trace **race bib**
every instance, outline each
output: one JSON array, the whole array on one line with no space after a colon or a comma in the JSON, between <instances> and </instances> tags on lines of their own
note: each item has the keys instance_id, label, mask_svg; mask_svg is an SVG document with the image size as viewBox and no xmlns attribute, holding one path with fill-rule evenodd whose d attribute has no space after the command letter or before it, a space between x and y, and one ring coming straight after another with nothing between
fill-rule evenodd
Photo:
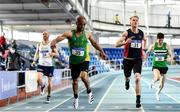
<instances>
[{"instance_id":1,"label":"race bib","mask_svg":"<svg viewBox=\"0 0 180 112\"><path fill-rule=\"evenodd\" d=\"M73 48L72 50L72 54L76 56L84 56L84 48Z\"/></svg>"},{"instance_id":2,"label":"race bib","mask_svg":"<svg viewBox=\"0 0 180 112\"><path fill-rule=\"evenodd\" d=\"M133 48L141 48L142 44L141 40L132 40L131 45L130 47Z\"/></svg>"},{"instance_id":3,"label":"race bib","mask_svg":"<svg viewBox=\"0 0 180 112\"><path fill-rule=\"evenodd\" d=\"M41 53L43 58L47 58L50 57L49 52L48 50L45 50L40 52Z\"/></svg>"},{"instance_id":4,"label":"race bib","mask_svg":"<svg viewBox=\"0 0 180 112\"><path fill-rule=\"evenodd\" d=\"M155 61L164 61L164 57L157 57L156 56Z\"/></svg>"},{"instance_id":5,"label":"race bib","mask_svg":"<svg viewBox=\"0 0 180 112\"><path fill-rule=\"evenodd\" d=\"M49 53L43 53L43 57L45 58L49 57Z\"/></svg>"},{"instance_id":6,"label":"race bib","mask_svg":"<svg viewBox=\"0 0 180 112\"><path fill-rule=\"evenodd\" d=\"M165 56L161 54L157 54L155 58L155 61L164 61L165 60Z\"/></svg>"}]
</instances>

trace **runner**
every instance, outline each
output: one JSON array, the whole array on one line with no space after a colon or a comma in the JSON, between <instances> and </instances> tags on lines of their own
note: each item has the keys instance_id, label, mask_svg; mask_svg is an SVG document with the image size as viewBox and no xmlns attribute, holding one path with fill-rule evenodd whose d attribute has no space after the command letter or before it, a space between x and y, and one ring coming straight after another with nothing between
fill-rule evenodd
<instances>
[{"instance_id":1,"label":"runner","mask_svg":"<svg viewBox=\"0 0 180 112\"><path fill-rule=\"evenodd\" d=\"M54 68L53 63L53 57L57 57L58 56L58 52L56 48L51 48L49 38L49 32L45 31L44 33L43 31L43 41L37 45L36 52L34 57L33 66L37 61L38 59L38 66L37 70L38 74L38 82L41 87L41 95L45 94L44 93L45 88L46 84L47 83L45 83L47 79L45 78L48 78L48 93L46 101L46 103L50 103L51 93L52 80Z\"/></svg>"},{"instance_id":2,"label":"runner","mask_svg":"<svg viewBox=\"0 0 180 112\"><path fill-rule=\"evenodd\" d=\"M160 93L164 86L166 76L165 74L167 73L168 69L167 65L167 61L170 61L170 63L173 59L171 48L166 42L163 42L164 38L164 34L162 33L158 33L157 36L157 42L156 42L150 46L146 53L146 60L147 60L151 51L153 51L153 63L152 67L153 66L152 70L153 70L154 77L150 85L150 88L152 88L152 85L156 83L154 82L160 81L159 87L156 93L155 92L156 98L158 101L159 99Z\"/></svg>"},{"instance_id":3,"label":"runner","mask_svg":"<svg viewBox=\"0 0 180 112\"><path fill-rule=\"evenodd\" d=\"M132 70L132 68L135 75L135 82L136 100L136 106L137 108L141 107L141 73L142 67L143 49L145 48L146 44L146 40L147 40L143 32L139 28L138 30L139 18L137 15L133 15L130 19L131 28L122 33L122 35L119 39L116 44L116 47L120 47L124 45L124 57L123 64L124 68L125 82L125 89L128 90L130 86L129 84L130 82L130 78ZM144 40L144 45L143 43Z\"/></svg>"},{"instance_id":4,"label":"runner","mask_svg":"<svg viewBox=\"0 0 180 112\"><path fill-rule=\"evenodd\" d=\"M69 59L71 71L72 80L73 80L72 84L74 95L74 102L73 104L75 109L77 109L79 105L78 97L79 99L78 92L78 78L80 77L84 84L87 90L87 93L89 98L88 102L91 104L92 104L94 99L90 85L90 83L88 73L89 62L90 60L89 50L88 39L94 47L98 50L99 50L102 58L103 59L107 58L104 52L100 46L94 39L91 33L89 32L84 31L85 26L86 24L86 20L84 16L79 16L76 23L77 27L76 30L71 30L73 31L66 32L58 37L52 41L51 45L53 46L57 44L59 42L65 39L68 39L69 46L70 52L70 57Z\"/></svg>"}]
</instances>

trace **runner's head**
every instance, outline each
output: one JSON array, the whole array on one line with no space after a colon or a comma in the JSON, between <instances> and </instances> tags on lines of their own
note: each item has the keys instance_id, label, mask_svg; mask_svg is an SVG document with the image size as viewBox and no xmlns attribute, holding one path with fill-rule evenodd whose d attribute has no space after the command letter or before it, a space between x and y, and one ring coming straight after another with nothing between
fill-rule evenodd
<instances>
[{"instance_id":1,"label":"runner's head","mask_svg":"<svg viewBox=\"0 0 180 112\"><path fill-rule=\"evenodd\" d=\"M132 27L137 28L139 24L139 17L136 15L134 15L130 17L130 23Z\"/></svg>"},{"instance_id":2,"label":"runner's head","mask_svg":"<svg viewBox=\"0 0 180 112\"><path fill-rule=\"evenodd\" d=\"M49 32L45 31L41 34L43 34L43 39L44 41L48 41L49 39Z\"/></svg>"},{"instance_id":3,"label":"runner's head","mask_svg":"<svg viewBox=\"0 0 180 112\"><path fill-rule=\"evenodd\" d=\"M157 36L158 43L161 43L159 44L163 43L164 38L164 34L162 33L158 33Z\"/></svg>"},{"instance_id":4,"label":"runner's head","mask_svg":"<svg viewBox=\"0 0 180 112\"><path fill-rule=\"evenodd\" d=\"M86 23L86 20L84 16L79 16L77 19L76 23L77 27L77 31L80 32L84 31Z\"/></svg>"}]
</instances>

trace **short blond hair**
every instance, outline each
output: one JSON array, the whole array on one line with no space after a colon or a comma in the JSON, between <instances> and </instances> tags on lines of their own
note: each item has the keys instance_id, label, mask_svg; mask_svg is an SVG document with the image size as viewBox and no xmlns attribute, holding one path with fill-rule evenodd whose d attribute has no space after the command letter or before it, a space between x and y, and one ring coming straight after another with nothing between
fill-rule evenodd
<instances>
[{"instance_id":1,"label":"short blond hair","mask_svg":"<svg viewBox=\"0 0 180 112\"><path fill-rule=\"evenodd\" d=\"M131 16L130 18L131 20L134 16L135 17L139 20L139 16L135 15Z\"/></svg>"}]
</instances>

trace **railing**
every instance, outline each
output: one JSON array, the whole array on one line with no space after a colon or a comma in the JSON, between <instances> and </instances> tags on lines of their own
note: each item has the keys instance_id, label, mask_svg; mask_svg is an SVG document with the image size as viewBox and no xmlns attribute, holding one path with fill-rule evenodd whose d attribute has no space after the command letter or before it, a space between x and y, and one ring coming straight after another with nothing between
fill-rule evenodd
<instances>
[{"instance_id":1,"label":"railing","mask_svg":"<svg viewBox=\"0 0 180 112\"><path fill-rule=\"evenodd\" d=\"M110 67L115 70L119 70L123 69L123 62L122 64L123 59L111 59L113 60L109 60L111 66Z\"/></svg>"},{"instance_id":2,"label":"railing","mask_svg":"<svg viewBox=\"0 0 180 112\"><path fill-rule=\"evenodd\" d=\"M115 23L115 18L117 13L119 16L119 17L121 24L125 24L124 23L123 11L117 10L115 10L104 8L93 6L92 9L91 14L92 20L96 20L109 23ZM165 13L164 15L160 14L153 14L151 13L148 15L149 21L148 20L149 26L161 27L165 27L167 23L167 16ZM180 27L180 15L171 15L171 26L174 27ZM145 26L145 14L143 13L138 13L138 15L140 18L140 25ZM134 12L126 11L126 15L125 20L126 18L126 24L129 24L129 21L128 21L130 17Z\"/></svg>"}]
</instances>

